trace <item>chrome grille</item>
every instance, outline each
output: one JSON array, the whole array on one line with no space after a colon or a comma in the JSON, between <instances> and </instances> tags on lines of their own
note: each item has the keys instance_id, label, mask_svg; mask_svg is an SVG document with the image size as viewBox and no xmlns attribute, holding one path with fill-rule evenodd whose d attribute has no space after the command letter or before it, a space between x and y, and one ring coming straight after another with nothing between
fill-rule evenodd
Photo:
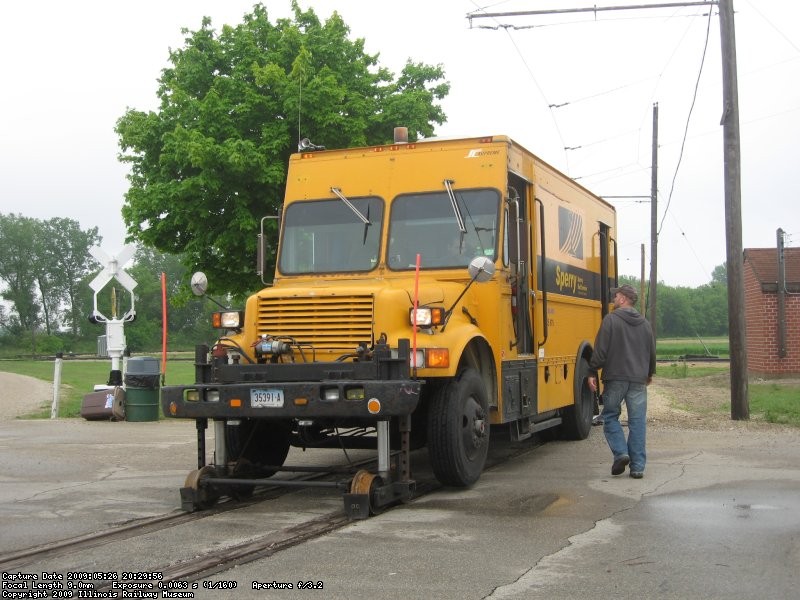
<instances>
[{"instance_id":1,"label":"chrome grille","mask_svg":"<svg viewBox=\"0 0 800 600\"><path fill-rule=\"evenodd\" d=\"M354 295L297 297L260 297L258 305L258 321L257 326L259 335L286 336L293 338L299 344L310 345L319 350L354 351L359 343L373 344L373 295Z\"/></svg>"}]
</instances>

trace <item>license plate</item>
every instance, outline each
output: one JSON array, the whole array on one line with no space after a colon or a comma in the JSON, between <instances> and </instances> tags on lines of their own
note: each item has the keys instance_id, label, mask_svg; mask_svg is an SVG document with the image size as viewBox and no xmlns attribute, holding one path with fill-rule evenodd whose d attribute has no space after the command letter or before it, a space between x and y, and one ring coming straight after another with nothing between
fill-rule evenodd
<instances>
[{"instance_id":1,"label":"license plate","mask_svg":"<svg viewBox=\"0 0 800 600\"><path fill-rule=\"evenodd\" d=\"M251 407L256 408L281 408L284 404L284 400L283 391L279 389L251 389Z\"/></svg>"}]
</instances>

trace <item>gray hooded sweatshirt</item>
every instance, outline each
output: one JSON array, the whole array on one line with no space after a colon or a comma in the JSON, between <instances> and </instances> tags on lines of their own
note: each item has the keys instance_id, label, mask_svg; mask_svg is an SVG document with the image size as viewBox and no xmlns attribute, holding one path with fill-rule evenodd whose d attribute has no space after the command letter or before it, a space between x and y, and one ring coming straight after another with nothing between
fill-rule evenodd
<instances>
[{"instance_id":1,"label":"gray hooded sweatshirt","mask_svg":"<svg viewBox=\"0 0 800 600\"><path fill-rule=\"evenodd\" d=\"M656 361L655 342L650 324L639 312L630 307L623 307L615 310L604 317L597 335L593 355L590 362L590 369L595 373L602 368L602 381L622 380L637 383L645 383L655 372Z\"/></svg>"}]
</instances>

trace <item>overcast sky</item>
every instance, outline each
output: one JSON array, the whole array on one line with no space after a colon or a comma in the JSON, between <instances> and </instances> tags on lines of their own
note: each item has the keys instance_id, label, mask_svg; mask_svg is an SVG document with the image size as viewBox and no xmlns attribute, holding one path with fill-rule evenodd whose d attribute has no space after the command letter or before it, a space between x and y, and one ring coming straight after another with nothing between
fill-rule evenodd
<instances>
[{"instance_id":1,"label":"overcast sky","mask_svg":"<svg viewBox=\"0 0 800 600\"><path fill-rule=\"evenodd\" d=\"M312 7L323 20L336 8L351 29L351 38L364 37L368 53L380 53L380 63L398 74L407 59L443 65L452 90L443 105L449 120L436 133L442 136L506 134L601 196L650 196L653 103L659 104L659 279L671 285L697 286L710 281L712 269L726 260L721 113L722 107L719 19L715 8L710 22L704 7L548 16L466 20L467 13L635 4L650 1L520 0L481 3L468 0L383 2L379 0L300 0L303 8ZM127 188L126 169L117 161L118 143L113 126L126 109L155 110L157 78L167 63L169 49L183 46L182 28L199 29L203 16L210 16L214 28L239 23L255 2L251 0L140 0L128 3L91 0L4 2L0 8L3 81L0 103L0 211L44 219L57 216L77 219L83 228L98 226L106 252L114 254L123 247L125 233L120 211ZM744 247L775 247L777 227L786 230L788 246L800 246L800 186L797 143L800 131L800 3L789 0L734 0L742 150L742 206ZM617 207L621 273L639 276L641 246L645 243L649 262L650 204L644 200L609 199ZM289 15L290 0L265 1L271 21ZM694 102L685 142L683 134ZM698 82L706 42L705 62Z\"/></svg>"}]
</instances>

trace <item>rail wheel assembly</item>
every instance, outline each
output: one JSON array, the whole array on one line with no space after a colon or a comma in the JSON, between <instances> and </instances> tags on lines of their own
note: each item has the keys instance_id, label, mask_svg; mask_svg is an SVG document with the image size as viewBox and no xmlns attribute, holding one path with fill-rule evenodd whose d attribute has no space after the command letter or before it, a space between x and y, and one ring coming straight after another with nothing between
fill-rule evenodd
<instances>
[{"instance_id":1,"label":"rail wheel assembly","mask_svg":"<svg viewBox=\"0 0 800 600\"><path fill-rule=\"evenodd\" d=\"M377 490L382 486L383 482L382 478L378 475L362 469L357 472L353 478L350 487L350 493L345 495L345 506L348 513L352 518L363 518L383 512L384 506L379 504L380 501L377 495Z\"/></svg>"},{"instance_id":2,"label":"rail wheel assembly","mask_svg":"<svg viewBox=\"0 0 800 600\"><path fill-rule=\"evenodd\" d=\"M180 491L182 505L182 509L189 512L211 508L216 503L220 496L219 492L213 485L209 485L207 480L216 478L218 476L216 468L210 464L192 471L187 475L184 486Z\"/></svg>"}]
</instances>

